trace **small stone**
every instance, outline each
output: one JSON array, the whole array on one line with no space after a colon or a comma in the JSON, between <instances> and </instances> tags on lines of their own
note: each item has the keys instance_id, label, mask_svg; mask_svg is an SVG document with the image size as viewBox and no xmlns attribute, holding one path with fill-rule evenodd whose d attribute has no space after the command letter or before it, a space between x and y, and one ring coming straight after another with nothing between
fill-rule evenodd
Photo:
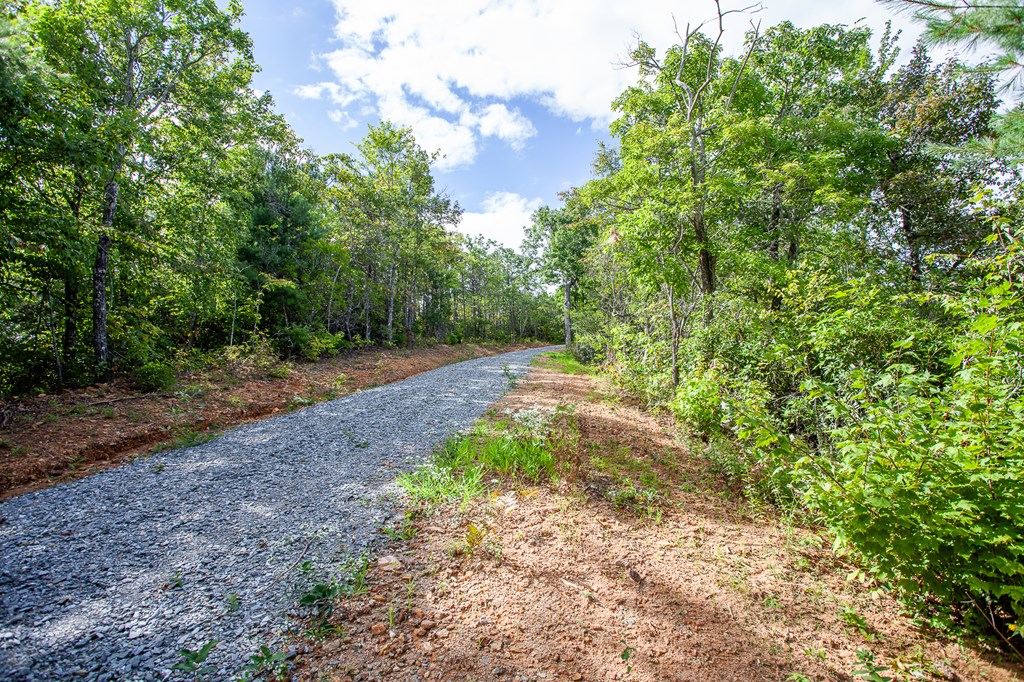
<instances>
[{"instance_id":1,"label":"small stone","mask_svg":"<svg viewBox=\"0 0 1024 682\"><path fill-rule=\"evenodd\" d=\"M447 637L449 633L447 629L441 628L443 629L439 629L434 633L436 637L441 638L445 638Z\"/></svg>"},{"instance_id":2,"label":"small stone","mask_svg":"<svg viewBox=\"0 0 1024 682\"><path fill-rule=\"evenodd\" d=\"M388 555L378 559L378 568L383 571L394 572L400 571L402 568L402 564L395 555Z\"/></svg>"},{"instance_id":3,"label":"small stone","mask_svg":"<svg viewBox=\"0 0 1024 682\"><path fill-rule=\"evenodd\" d=\"M420 623L420 627L425 630L429 630L435 627L436 623L431 620L424 620Z\"/></svg>"},{"instance_id":4,"label":"small stone","mask_svg":"<svg viewBox=\"0 0 1024 682\"><path fill-rule=\"evenodd\" d=\"M387 627L381 623L375 623L371 628L371 633L376 636L384 635L387 631Z\"/></svg>"},{"instance_id":5,"label":"small stone","mask_svg":"<svg viewBox=\"0 0 1024 682\"><path fill-rule=\"evenodd\" d=\"M332 640L327 642L323 646L323 650L327 653L331 653L335 652L339 650L342 644L341 640Z\"/></svg>"}]
</instances>

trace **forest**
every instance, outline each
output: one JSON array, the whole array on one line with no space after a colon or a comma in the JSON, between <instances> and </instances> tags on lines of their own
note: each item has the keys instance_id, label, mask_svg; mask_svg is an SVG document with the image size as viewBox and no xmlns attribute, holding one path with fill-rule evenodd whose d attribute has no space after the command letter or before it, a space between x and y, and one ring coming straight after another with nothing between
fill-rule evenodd
<instances>
[{"instance_id":1,"label":"forest","mask_svg":"<svg viewBox=\"0 0 1024 682\"><path fill-rule=\"evenodd\" d=\"M627 57L636 81L616 99L611 143L596 151L591 179L535 213L520 252L453 233L461 208L434 185L431 154L418 146L410 130L384 122L370 129L355 155L315 155L250 85L255 66L236 2L66 0L59 3L7 2L0 53L0 395L88 384L120 372L155 382L186 355L268 344L280 355L314 359L364 345L479 339L564 341L579 361L597 366L648 407L672 414L751 503L829 530L836 550L858 562L853 579L889 586L912 612L939 632L980 634L1021 655L1024 620L1024 260L1020 56L1024 49L1024 6L909 1L891 4L925 21L926 38L901 59L895 33L856 26L751 25L740 53L728 56L721 43L730 21L678 27L678 45L661 53L640 39ZM990 58L979 66L932 57L935 45L956 51L979 45Z\"/></svg>"},{"instance_id":2,"label":"forest","mask_svg":"<svg viewBox=\"0 0 1024 682\"><path fill-rule=\"evenodd\" d=\"M557 308L528 258L491 242L465 238L451 229L460 219L460 206L436 187L430 165L436 158L418 146L410 130L384 122L369 129L354 155L318 156L305 148L266 95L255 92L250 38L237 27L243 8L235 1L222 9L213 1L115 3L84 0L58 3L5 3L0 44L0 331L0 396L83 385L118 374L134 376L140 384L159 386L170 379L175 364L201 353L245 352L262 344L284 357L316 358L367 345L474 339L510 341L558 336Z\"/></svg>"}]
</instances>

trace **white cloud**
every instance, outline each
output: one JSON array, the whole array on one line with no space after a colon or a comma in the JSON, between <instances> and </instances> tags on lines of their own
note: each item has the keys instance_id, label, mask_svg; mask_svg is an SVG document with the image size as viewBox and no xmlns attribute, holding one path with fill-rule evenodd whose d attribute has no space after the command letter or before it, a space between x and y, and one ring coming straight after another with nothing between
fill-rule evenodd
<instances>
[{"instance_id":1,"label":"white cloud","mask_svg":"<svg viewBox=\"0 0 1024 682\"><path fill-rule=\"evenodd\" d=\"M327 117L336 124L339 125L342 130L348 130L357 126L358 122L351 117L347 112L341 109L335 109L328 111Z\"/></svg>"},{"instance_id":2,"label":"white cloud","mask_svg":"<svg viewBox=\"0 0 1024 682\"><path fill-rule=\"evenodd\" d=\"M482 212L465 212L458 227L459 231L470 236L482 235L511 248L518 248L524 237L524 228L530 224L531 214L543 205L542 199L528 199L518 194L510 192L497 192L488 195L482 204Z\"/></svg>"},{"instance_id":3,"label":"white cloud","mask_svg":"<svg viewBox=\"0 0 1024 682\"><path fill-rule=\"evenodd\" d=\"M341 108L356 102L399 124L411 126L422 146L431 151L439 147L447 156L442 169L473 162L482 137L494 137L519 150L538 132L532 122L510 104L524 98L566 118L599 129L612 120L611 101L637 77L634 69L618 68L638 34L661 51L677 41L671 18L674 12L680 27L707 19L714 9L710 0L687 4L672 0L647 0L641 3L588 0L435 0L426 3L403 0L333 0L338 17L334 35L343 47L322 56L337 80L297 88L296 93L304 97L328 97ZM837 0L828 4L800 0L773 0L759 17L766 26L787 18L804 27L823 22L852 24L864 16L879 31L891 13L871 0ZM743 17L732 17L725 46L732 53L740 47L747 25ZM906 18L895 18L897 26L907 26ZM727 8L743 4L738 0L725 4Z\"/></svg>"}]
</instances>

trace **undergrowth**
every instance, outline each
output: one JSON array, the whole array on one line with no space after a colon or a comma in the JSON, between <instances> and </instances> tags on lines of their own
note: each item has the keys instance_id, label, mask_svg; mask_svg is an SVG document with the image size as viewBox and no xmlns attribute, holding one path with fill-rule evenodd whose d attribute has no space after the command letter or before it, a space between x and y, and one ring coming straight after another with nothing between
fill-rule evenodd
<instances>
[{"instance_id":1,"label":"undergrowth","mask_svg":"<svg viewBox=\"0 0 1024 682\"><path fill-rule=\"evenodd\" d=\"M486 493L485 476L495 475L533 483L558 479L557 453L573 429L572 408L561 407L556 410L529 409L510 413L510 419L479 423L471 432L453 437L437 451L429 465L399 477L396 482L417 503L435 504L455 500L465 502Z\"/></svg>"}]
</instances>

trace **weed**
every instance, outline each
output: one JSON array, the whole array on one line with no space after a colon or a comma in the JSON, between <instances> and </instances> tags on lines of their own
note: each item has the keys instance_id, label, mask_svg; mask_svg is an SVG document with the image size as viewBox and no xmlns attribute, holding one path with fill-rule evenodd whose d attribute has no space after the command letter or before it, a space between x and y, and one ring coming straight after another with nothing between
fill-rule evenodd
<instances>
[{"instance_id":1,"label":"weed","mask_svg":"<svg viewBox=\"0 0 1024 682\"><path fill-rule=\"evenodd\" d=\"M13 446L10 451L11 456L17 457L21 457L29 454L29 448L25 446Z\"/></svg>"},{"instance_id":2,"label":"weed","mask_svg":"<svg viewBox=\"0 0 1024 682\"><path fill-rule=\"evenodd\" d=\"M172 440L157 444L150 448L150 453L156 453L164 451L182 448L193 447L210 441L217 437L217 433L212 430L202 432L194 430L188 430Z\"/></svg>"},{"instance_id":3,"label":"weed","mask_svg":"<svg viewBox=\"0 0 1024 682\"><path fill-rule=\"evenodd\" d=\"M620 657L626 666L626 674L629 675L632 671L632 667L629 663L630 659L637 650L633 647L629 646L625 640L620 640L624 648L620 655Z\"/></svg>"},{"instance_id":4,"label":"weed","mask_svg":"<svg viewBox=\"0 0 1024 682\"><path fill-rule=\"evenodd\" d=\"M657 521L661 520L661 497L655 490L637 486L631 481L627 481L622 485L610 488L606 492L606 497L615 507L628 510L634 513Z\"/></svg>"},{"instance_id":5,"label":"weed","mask_svg":"<svg viewBox=\"0 0 1024 682\"><path fill-rule=\"evenodd\" d=\"M228 593L226 597L225 601L228 612L236 612L240 607L240 603L238 595L234 593Z\"/></svg>"},{"instance_id":6,"label":"weed","mask_svg":"<svg viewBox=\"0 0 1024 682\"><path fill-rule=\"evenodd\" d=\"M784 679L788 682L812 682L812 679L806 675L801 673L792 673Z\"/></svg>"},{"instance_id":7,"label":"weed","mask_svg":"<svg viewBox=\"0 0 1024 682\"><path fill-rule=\"evenodd\" d=\"M398 528L393 528L386 526L381 527L381 531L386 535L393 540L401 542L407 542L413 539L416 535L418 531L408 514Z\"/></svg>"},{"instance_id":8,"label":"weed","mask_svg":"<svg viewBox=\"0 0 1024 682\"><path fill-rule=\"evenodd\" d=\"M193 679L197 680L203 680L208 675L215 671L216 667L211 665L207 665L206 661L211 652L215 649L218 643L215 639L204 644L198 651L192 651L186 648L182 648L177 653L183 659L172 666L172 670L177 670L192 675Z\"/></svg>"},{"instance_id":9,"label":"weed","mask_svg":"<svg viewBox=\"0 0 1024 682\"><path fill-rule=\"evenodd\" d=\"M477 466L469 466L459 470L434 467L425 467L398 477L397 483L414 501L434 504L449 500L461 500L465 502L484 493L483 478L483 469Z\"/></svg>"},{"instance_id":10,"label":"weed","mask_svg":"<svg viewBox=\"0 0 1024 682\"><path fill-rule=\"evenodd\" d=\"M167 465L163 462L157 462L152 468L153 473L160 473L164 471Z\"/></svg>"},{"instance_id":11,"label":"weed","mask_svg":"<svg viewBox=\"0 0 1024 682\"><path fill-rule=\"evenodd\" d=\"M827 654L824 649L816 648L808 648L803 650L803 653L821 662L825 662Z\"/></svg>"},{"instance_id":12,"label":"weed","mask_svg":"<svg viewBox=\"0 0 1024 682\"><path fill-rule=\"evenodd\" d=\"M229 406L236 409L241 408L245 406L245 402L238 396L232 395L227 398L225 402Z\"/></svg>"},{"instance_id":13,"label":"weed","mask_svg":"<svg viewBox=\"0 0 1024 682\"><path fill-rule=\"evenodd\" d=\"M781 609L781 605L778 599L773 595L768 595L763 598L762 604L763 607L768 610L777 610Z\"/></svg>"},{"instance_id":14,"label":"weed","mask_svg":"<svg viewBox=\"0 0 1024 682\"><path fill-rule=\"evenodd\" d=\"M179 571L176 570L173 575L168 578L166 582L161 585L161 589L164 590L178 589L182 587L184 582L184 578Z\"/></svg>"},{"instance_id":15,"label":"weed","mask_svg":"<svg viewBox=\"0 0 1024 682\"><path fill-rule=\"evenodd\" d=\"M890 682L895 678L882 674L888 670L887 667L876 665L874 655L870 650L865 649L861 649L856 651L857 658L861 665L859 669L854 670L852 674L858 677L862 677L869 682Z\"/></svg>"},{"instance_id":16,"label":"weed","mask_svg":"<svg viewBox=\"0 0 1024 682\"><path fill-rule=\"evenodd\" d=\"M264 675L276 680L285 679L291 667L287 654L283 652L276 652L263 644L257 653L253 655L243 669L242 682L248 682Z\"/></svg>"},{"instance_id":17,"label":"weed","mask_svg":"<svg viewBox=\"0 0 1024 682\"><path fill-rule=\"evenodd\" d=\"M486 530L473 524L468 524L465 535L461 541L456 541L453 546L452 555L462 555L473 556L479 548L483 546L486 536Z\"/></svg>"},{"instance_id":18,"label":"weed","mask_svg":"<svg viewBox=\"0 0 1024 682\"><path fill-rule=\"evenodd\" d=\"M511 366L507 363L502 364L502 371L508 382L508 389L511 390L516 388L520 378L511 370Z\"/></svg>"},{"instance_id":19,"label":"weed","mask_svg":"<svg viewBox=\"0 0 1024 682\"><path fill-rule=\"evenodd\" d=\"M867 641L873 641L877 634L864 617L858 613L851 607L846 607L840 612L839 617L844 624L858 632Z\"/></svg>"},{"instance_id":20,"label":"weed","mask_svg":"<svg viewBox=\"0 0 1024 682\"><path fill-rule=\"evenodd\" d=\"M100 408L100 414L106 419L111 419L116 417L117 413L116 409L112 407L107 406L107 407Z\"/></svg>"},{"instance_id":21,"label":"weed","mask_svg":"<svg viewBox=\"0 0 1024 682\"><path fill-rule=\"evenodd\" d=\"M292 371L290 367L282 362L269 368L266 372L268 376L275 378L282 379L288 377Z\"/></svg>"},{"instance_id":22,"label":"weed","mask_svg":"<svg viewBox=\"0 0 1024 682\"><path fill-rule=\"evenodd\" d=\"M411 576L405 585L406 591L406 609L411 610L415 601L416 587L414 579Z\"/></svg>"}]
</instances>

